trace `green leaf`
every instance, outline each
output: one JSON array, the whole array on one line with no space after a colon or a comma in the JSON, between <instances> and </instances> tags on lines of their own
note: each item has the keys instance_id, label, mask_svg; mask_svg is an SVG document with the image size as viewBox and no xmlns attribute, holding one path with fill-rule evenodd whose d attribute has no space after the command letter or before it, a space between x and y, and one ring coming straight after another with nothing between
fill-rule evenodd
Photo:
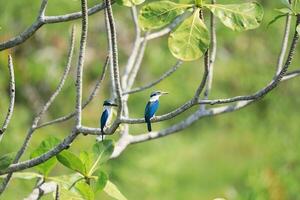
<instances>
[{"instance_id":1,"label":"green leaf","mask_svg":"<svg viewBox=\"0 0 300 200\"><path fill-rule=\"evenodd\" d=\"M274 19L269 22L267 26L269 27L271 25L277 21L281 18L286 16L286 14L281 14L283 15L279 15L274 18Z\"/></svg>"},{"instance_id":2,"label":"green leaf","mask_svg":"<svg viewBox=\"0 0 300 200\"><path fill-rule=\"evenodd\" d=\"M80 152L80 156L79 156L81 161L82 161L85 167L85 170L88 171L92 166L94 161L94 157L93 153L90 153L86 151L82 151L84 152Z\"/></svg>"},{"instance_id":3,"label":"green leaf","mask_svg":"<svg viewBox=\"0 0 300 200\"><path fill-rule=\"evenodd\" d=\"M104 172L103 171L99 171L97 174L97 178L98 177L96 184L95 182L95 191L103 190L103 189L107 183L108 179L108 175Z\"/></svg>"},{"instance_id":4,"label":"green leaf","mask_svg":"<svg viewBox=\"0 0 300 200\"><path fill-rule=\"evenodd\" d=\"M156 2L153 2L143 6L141 10L138 18L140 27L144 30L155 29L161 28L170 23L179 15L183 13L187 8L192 7L192 5L186 4L179 4L168 1L160 1Z\"/></svg>"},{"instance_id":5,"label":"green leaf","mask_svg":"<svg viewBox=\"0 0 300 200\"><path fill-rule=\"evenodd\" d=\"M287 8L279 8L281 9L276 9L274 10L283 14L292 14L293 12L291 9Z\"/></svg>"},{"instance_id":6,"label":"green leaf","mask_svg":"<svg viewBox=\"0 0 300 200\"><path fill-rule=\"evenodd\" d=\"M28 180L38 178L42 178L43 176L37 173L31 172L14 172L12 176L12 178L24 179ZM7 177L5 176L7 175L2 175L1 177L0 175L0 179L3 178Z\"/></svg>"},{"instance_id":7,"label":"green leaf","mask_svg":"<svg viewBox=\"0 0 300 200\"><path fill-rule=\"evenodd\" d=\"M76 189L82 197L86 200L94 200L94 193L91 187L86 183L81 181L82 182L78 182L75 187Z\"/></svg>"},{"instance_id":8,"label":"green leaf","mask_svg":"<svg viewBox=\"0 0 300 200\"><path fill-rule=\"evenodd\" d=\"M0 157L0 170L2 170L8 168L10 164L12 164L13 161L15 156L15 153L9 153L7 154L6 154Z\"/></svg>"},{"instance_id":9,"label":"green leaf","mask_svg":"<svg viewBox=\"0 0 300 200\"><path fill-rule=\"evenodd\" d=\"M76 155L69 151L65 150L56 156L58 161L66 167L73 170L78 172L84 175L86 175L86 172L85 167L83 163L80 159L80 158L76 156Z\"/></svg>"},{"instance_id":10,"label":"green leaf","mask_svg":"<svg viewBox=\"0 0 300 200\"><path fill-rule=\"evenodd\" d=\"M260 24L262 20L264 12L262 7L259 3L255 2L251 2L253 3L231 4L227 5L215 4L207 4L204 6L211 10L212 13L219 18L224 25L233 30L238 31L243 31L257 28Z\"/></svg>"},{"instance_id":11,"label":"green leaf","mask_svg":"<svg viewBox=\"0 0 300 200\"><path fill-rule=\"evenodd\" d=\"M133 6L142 4L145 0L117 0L117 2L119 5L128 6L126 7L131 7Z\"/></svg>"},{"instance_id":12,"label":"green leaf","mask_svg":"<svg viewBox=\"0 0 300 200\"><path fill-rule=\"evenodd\" d=\"M110 157L113 152L114 148L114 144L113 140L103 140L105 141L95 143L93 147L93 151L95 159L98 165L98 163L99 162L102 163L106 162Z\"/></svg>"},{"instance_id":13,"label":"green leaf","mask_svg":"<svg viewBox=\"0 0 300 200\"><path fill-rule=\"evenodd\" d=\"M280 0L282 4L288 7L290 7L290 5L289 0Z\"/></svg>"},{"instance_id":14,"label":"green leaf","mask_svg":"<svg viewBox=\"0 0 300 200\"><path fill-rule=\"evenodd\" d=\"M105 187L104 188L105 193L114 198L118 200L127 200L125 196L120 192L116 185L115 186L112 182L108 181L107 182L107 183Z\"/></svg>"},{"instance_id":15,"label":"green leaf","mask_svg":"<svg viewBox=\"0 0 300 200\"><path fill-rule=\"evenodd\" d=\"M209 33L206 26L203 22L199 17L199 10L196 10L193 15L188 18L178 27L170 34L168 42L169 48L171 52L175 57L184 61L190 61L195 60L199 58L207 51L210 41L209 37Z\"/></svg>"},{"instance_id":16,"label":"green leaf","mask_svg":"<svg viewBox=\"0 0 300 200\"><path fill-rule=\"evenodd\" d=\"M83 195L78 194L78 192L71 191L65 188L60 188L60 199L63 200L87 200L81 196ZM53 199L55 199L55 191L53 194Z\"/></svg>"},{"instance_id":17,"label":"green leaf","mask_svg":"<svg viewBox=\"0 0 300 200\"><path fill-rule=\"evenodd\" d=\"M52 136L45 140L31 153L30 157L33 158L37 157L47 152L53 148L58 144L60 143L60 140ZM36 168L39 172L45 176L47 176L57 163L57 159L54 157L52 158L51 158L45 162L40 164L41 165L36 166Z\"/></svg>"}]
</instances>

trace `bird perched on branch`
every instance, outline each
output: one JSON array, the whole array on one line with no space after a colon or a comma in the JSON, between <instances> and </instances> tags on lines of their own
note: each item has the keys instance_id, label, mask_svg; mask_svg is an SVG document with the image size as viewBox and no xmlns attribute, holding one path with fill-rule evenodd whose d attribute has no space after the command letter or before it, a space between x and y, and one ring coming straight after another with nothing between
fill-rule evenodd
<instances>
[{"instance_id":1,"label":"bird perched on branch","mask_svg":"<svg viewBox=\"0 0 300 200\"><path fill-rule=\"evenodd\" d=\"M104 130L107 125L108 125L112 118L112 107L117 107L118 105L109 100L105 100L103 104L103 110L100 120L101 136L101 138L97 137L98 142L99 141L103 141Z\"/></svg>"},{"instance_id":2,"label":"bird perched on branch","mask_svg":"<svg viewBox=\"0 0 300 200\"><path fill-rule=\"evenodd\" d=\"M145 115L144 113L145 120L147 124L148 131L151 132L152 130L151 125L151 121L149 120L154 117L157 110L159 106L159 100L160 96L167 94L168 94L167 92L157 91L156 92L152 92L150 96L150 99L147 104L145 110Z\"/></svg>"}]
</instances>

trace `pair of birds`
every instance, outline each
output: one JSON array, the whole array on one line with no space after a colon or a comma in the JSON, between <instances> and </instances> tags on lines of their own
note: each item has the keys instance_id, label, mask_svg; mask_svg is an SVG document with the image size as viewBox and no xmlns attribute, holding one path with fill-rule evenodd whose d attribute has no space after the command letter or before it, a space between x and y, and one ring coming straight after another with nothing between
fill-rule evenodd
<instances>
[{"instance_id":1,"label":"pair of birds","mask_svg":"<svg viewBox=\"0 0 300 200\"><path fill-rule=\"evenodd\" d=\"M150 98L146 106L144 115L145 121L147 124L147 128L150 133L152 129L151 126L151 120L155 115L155 114L158 109L159 105L159 100L160 96L167 94L169 94L167 92L157 91L151 93ZM101 140L103 140L104 129L107 125L111 119L112 115L112 107L117 107L118 105L109 100L105 100L103 104L103 111L100 120L101 134Z\"/></svg>"}]
</instances>

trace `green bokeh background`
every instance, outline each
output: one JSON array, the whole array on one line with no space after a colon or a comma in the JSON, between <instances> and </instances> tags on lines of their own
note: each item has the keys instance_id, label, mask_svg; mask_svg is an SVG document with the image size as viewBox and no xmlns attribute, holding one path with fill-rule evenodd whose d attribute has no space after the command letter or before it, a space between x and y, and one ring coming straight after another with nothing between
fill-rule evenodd
<instances>
[{"instance_id":1,"label":"green bokeh background","mask_svg":"<svg viewBox=\"0 0 300 200\"><path fill-rule=\"evenodd\" d=\"M105 167L111 179L129 200L210 200L220 196L229 200L295 200L300 199L300 120L300 81L296 78L282 84L260 101L236 112L202 119L184 131L161 139L131 146L118 158L110 161ZM80 20L43 26L34 36L18 47L0 52L0 90L1 94L0 107L1 114L0 121L4 119L8 103L8 83L7 54L11 53L14 59L17 91L15 112L6 135L0 145L0 154L16 151L21 144L34 115L56 87L62 73L67 53L70 28L75 23L77 27L76 56L78 52L80 30ZM265 15L262 25L258 29L241 33L233 32L217 21L218 47L211 98L222 98L253 93L266 85L273 76L282 38L284 23L284 18L268 28L267 23L277 14L274 9L280 7L280 0L258 0L265 7ZM150 92L157 89L169 91L170 95L162 98L159 114L168 112L179 106L192 97L203 72L202 60L186 63L168 79L153 88L131 96L129 100L130 117L142 117L144 108ZM89 17L89 30L86 62L84 70L84 96L86 99L100 73L107 51L103 13L101 12ZM34 21L41 1L0 0L0 41L4 41L20 33ZM175 63L176 59L172 57L167 47L167 37L151 41L147 47L141 70L134 86L140 86L158 77ZM129 8L114 5L113 9L116 16L121 72L131 51L134 36L134 31ZM73 59L73 68L63 90L43 120L47 121L71 112L74 108L75 97L74 78L77 59ZM83 125L97 127L103 100L109 97L109 80L107 76L99 94L83 112ZM23 159L28 159L31 152L50 134L62 139L69 133L73 124L72 120L62 124L37 130ZM33 181L13 180L0 200L21 199L28 195L34 185ZM55 15L78 11L80 7L80 0L50 0L46 15ZM86 137L80 136L70 149L74 152L89 148L96 141L93 136ZM153 124L154 131L166 127L182 119L193 111L189 111L169 121ZM131 126L129 131L133 134L145 133L145 124ZM51 174L59 175L71 172L59 165ZM290 70L299 68L299 46ZM246 1L239 0L219 1L221 3L241 3ZM103 193L95 199L112 199ZM89 5L94 5L100 1L90 0ZM43 199L51 199L49 195Z\"/></svg>"}]
</instances>

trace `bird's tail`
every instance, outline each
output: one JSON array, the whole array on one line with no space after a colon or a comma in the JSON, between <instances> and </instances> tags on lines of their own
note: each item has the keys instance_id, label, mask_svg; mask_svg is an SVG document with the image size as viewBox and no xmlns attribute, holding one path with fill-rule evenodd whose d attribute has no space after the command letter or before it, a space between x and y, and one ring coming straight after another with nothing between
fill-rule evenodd
<instances>
[{"instance_id":1,"label":"bird's tail","mask_svg":"<svg viewBox=\"0 0 300 200\"><path fill-rule=\"evenodd\" d=\"M104 140L104 131L102 127L101 128L101 135L97 136L96 140L100 142Z\"/></svg>"},{"instance_id":2,"label":"bird's tail","mask_svg":"<svg viewBox=\"0 0 300 200\"><path fill-rule=\"evenodd\" d=\"M151 132L152 131L151 124L150 120L145 121L147 122L147 127L149 132Z\"/></svg>"}]
</instances>

